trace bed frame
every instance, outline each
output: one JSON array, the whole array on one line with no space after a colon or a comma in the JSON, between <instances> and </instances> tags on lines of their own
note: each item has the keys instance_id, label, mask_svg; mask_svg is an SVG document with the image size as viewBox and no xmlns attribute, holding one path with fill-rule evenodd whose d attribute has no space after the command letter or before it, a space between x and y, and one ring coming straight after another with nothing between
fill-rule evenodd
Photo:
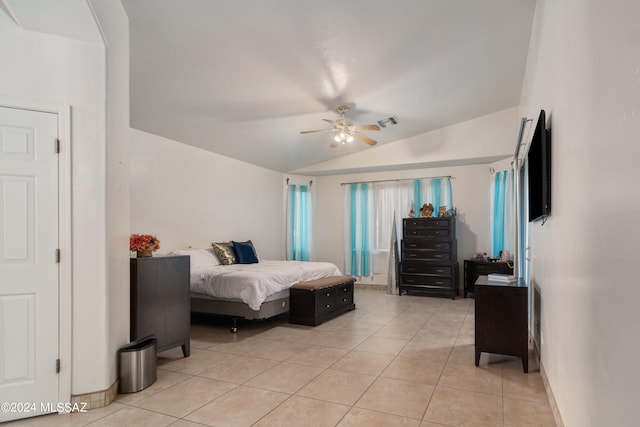
<instances>
[{"instance_id":1,"label":"bed frame","mask_svg":"<svg viewBox=\"0 0 640 427\"><path fill-rule=\"evenodd\" d=\"M256 320L264 320L289 312L289 290L287 289L272 296L260 306L260 310L253 310L245 303L238 299L219 299L201 295L191 295L191 313L203 313L213 315L230 317L233 322L230 330L233 334L237 332L237 319Z\"/></svg>"}]
</instances>

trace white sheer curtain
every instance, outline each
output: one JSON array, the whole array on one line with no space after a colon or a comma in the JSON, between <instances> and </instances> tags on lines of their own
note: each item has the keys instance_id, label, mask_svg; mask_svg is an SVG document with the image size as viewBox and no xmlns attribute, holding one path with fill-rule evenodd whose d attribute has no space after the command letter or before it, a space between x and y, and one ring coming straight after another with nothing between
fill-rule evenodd
<instances>
[{"instance_id":1,"label":"white sheer curtain","mask_svg":"<svg viewBox=\"0 0 640 427\"><path fill-rule=\"evenodd\" d=\"M408 216L411 205L411 183L406 180L401 182L383 182L375 183L374 187L375 201L375 225L376 235L374 241L374 249L388 251L392 230L391 225L394 224L394 213L397 220L395 223L397 235L402 235L402 223L401 219Z\"/></svg>"},{"instance_id":2,"label":"white sheer curtain","mask_svg":"<svg viewBox=\"0 0 640 427\"><path fill-rule=\"evenodd\" d=\"M402 236L402 219L408 217L411 206L411 199L412 185L410 181L399 181L395 182L379 182L374 185L376 219L375 224L375 239L373 265L374 273L387 276L387 292L391 294L397 294L396 266L400 249L398 236Z\"/></svg>"}]
</instances>

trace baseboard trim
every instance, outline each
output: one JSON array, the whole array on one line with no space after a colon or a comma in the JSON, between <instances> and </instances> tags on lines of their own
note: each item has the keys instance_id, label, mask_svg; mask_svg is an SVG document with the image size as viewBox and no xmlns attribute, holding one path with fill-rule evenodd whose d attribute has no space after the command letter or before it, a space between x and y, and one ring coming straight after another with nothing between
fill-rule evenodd
<instances>
[{"instance_id":1,"label":"baseboard trim","mask_svg":"<svg viewBox=\"0 0 640 427\"><path fill-rule=\"evenodd\" d=\"M386 291L387 287L386 285L373 284L369 283L360 283L356 282L354 286L355 286L356 289L362 289L377 290Z\"/></svg>"},{"instance_id":2,"label":"baseboard trim","mask_svg":"<svg viewBox=\"0 0 640 427\"><path fill-rule=\"evenodd\" d=\"M100 391L71 396L71 404L78 404L82 403L84 408L89 409L94 409L107 406L114 401L118 393L118 378L108 389Z\"/></svg>"},{"instance_id":3,"label":"baseboard trim","mask_svg":"<svg viewBox=\"0 0 640 427\"><path fill-rule=\"evenodd\" d=\"M548 379L541 359L539 360L540 372L544 386L555 421L557 427L564 427L564 424L552 390L548 381Z\"/></svg>"}]
</instances>

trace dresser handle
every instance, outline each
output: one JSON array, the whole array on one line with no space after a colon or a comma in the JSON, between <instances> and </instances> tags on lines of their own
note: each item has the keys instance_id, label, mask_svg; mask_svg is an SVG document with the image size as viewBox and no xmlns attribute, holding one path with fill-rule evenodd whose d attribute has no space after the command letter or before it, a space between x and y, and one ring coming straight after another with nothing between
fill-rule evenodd
<instances>
[{"instance_id":1,"label":"dresser handle","mask_svg":"<svg viewBox=\"0 0 640 427\"><path fill-rule=\"evenodd\" d=\"M415 244L409 244L409 248L410 247L414 248L418 246Z\"/></svg>"},{"instance_id":2,"label":"dresser handle","mask_svg":"<svg viewBox=\"0 0 640 427\"><path fill-rule=\"evenodd\" d=\"M347 288L343 288L343 292L348 292L349 289Z\"/></svg>"},{"instance_id":3,"label":"dresser handle","mask_svg":"<svg viewBox=\"0 0 640 427\"><path fill-rule=\"evenodd\" d=\"M347 298L343 298L343 302L347 302Z\"/></svg>"},{"instance_id":4,"label":"dresser handle","mask_svg":"<svg viewBox=\"0 0 640 427\"><path fill-rule=\"evenodd\" d=\"M437 272L435 273L442 273L445 271L441 269L439 269L435 271Z\"/></svg>"},{"instance_id":5,"label":"dresser handle","mask_svg":"<svg viewBox=\"0 0 640 427\"><path fill-rule=\"evenodd\" d=\"M436 284L439 285L443 285L444 283L445 282L437 281L436 280Z\"/></svg>"},{"instance_id":6,"label":"dresser handle","mask_svg":"<svg viewBox=\"0 0 640 427\"><path fill-rule=\"evenodd\" d=\"M330 292L327 292L326 295L328 298L330 296Z\"/></svg>"},{"instance_id":7,"label":"dresser handle","mask_svg":"<svg viewBox=\"0 0 640 427\"><path fill-rule=\"evenodd\" d=\"M434 234L439 235L440 233L440 231L436 231L436 233Z\"/></svg>"},{"instance_id":8,"label":"dresser handle","mask_svg":"<svg viewBox=\"0 0 640 427\"><path fill-rule=\"evenodd\" d=\"M413 231L412 234L415 235L418 233L415 231Z\"/></svg>"},{"instance_id":9,"label":"dresser handle","mask_svg":"<svg viewBox=\"0 0 640 427\"><path fill-rule=\"evenodd\" d=\"M415 257L418 255L416 254L408 254L409 257Z\"/></svg>"},{"instance_id":10,"label":"dresser handle","mask_svg":"<svg viewBox=\"0 0 640 427\"><path fill-rule=\"evenodd\" d=\"M437 258L441 258L444 256L440 254L435 254L434 257Z\"/></svg>"},{"instance_id":11,"label":"dresser handle","mask_svg":"<svg viewBox=\"0 0 640 427\"><path fill-rule=\"evenodd\" d=\"M330 308L330 305L328 304L327 303L326 308Z\"/></svg>"}]
</instances>

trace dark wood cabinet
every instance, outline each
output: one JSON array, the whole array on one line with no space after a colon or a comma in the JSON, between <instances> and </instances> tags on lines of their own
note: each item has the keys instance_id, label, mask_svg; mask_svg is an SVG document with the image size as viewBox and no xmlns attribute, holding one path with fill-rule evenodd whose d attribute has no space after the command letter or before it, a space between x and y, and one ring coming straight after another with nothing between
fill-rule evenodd
<instances>
[{"instance_id":1,"label":"dark wood cabinet","mask_svg":"<svg viewBox=\"0 0 640 427\"><path fill-rule=\"evenodd\" d=\"M433 295L446 296L455 299L458 287L458 277L457 246L455 236L455 217L439 217L437 218L404 218L403 223L403 237L401 247L400 278L399 289L400 296L403 292L416 291L425 292Z\"/></svg>"},{"instance_id":2,"label":"dark wood cabinet","mask_svg":"<svg viewBox=\"0 0 640 427\"><path fill-rule=\"evenodd\" d=\"M350 276L334 276L336 277L323 278L294 285L290 290L290 304L289 323L316 326L341 314L355 309L354 296L354 278Z\"/></svg>"},{"instance_id":3,"label":"dark wood cabinet","mask_svg":"<svg viewBox=\"0 0 640 427\"><path fill-rule=\"evenodd\" d=\"M487 280L487 276L481 275L475 284L475 366L479 365L481 352L493 353L521 357L524 372L528 374L528 287L517 283L495 283Z\"/></svg>"},{"instance_id":4,"label":"dark wood cabinet","mask_svg":"<svg viewBox=\"0 0 640 427\"><path fill-rule=\"evenodd\" d=\"M513 275L513 266L511 263L501 262L493 262L482 260L464 260L464 297L466 298L469 293L474 293L475 295L474 284L480 275L487 275L491 273L499 273Z\"/></svg>"},{"instance_id":5,"label":"dark wood cabinet","mask_svg":"<svg viewBox=\"0 0 640 427\"><path fill-rule=\"evenodd\" d=\"M180 345L185 357L190 355L190 256L155 256L144 258L131 258L130 263L130 337L132 341L152 335L157 339L157 350L160 352Z\"/></svg>"}]
</instances>

